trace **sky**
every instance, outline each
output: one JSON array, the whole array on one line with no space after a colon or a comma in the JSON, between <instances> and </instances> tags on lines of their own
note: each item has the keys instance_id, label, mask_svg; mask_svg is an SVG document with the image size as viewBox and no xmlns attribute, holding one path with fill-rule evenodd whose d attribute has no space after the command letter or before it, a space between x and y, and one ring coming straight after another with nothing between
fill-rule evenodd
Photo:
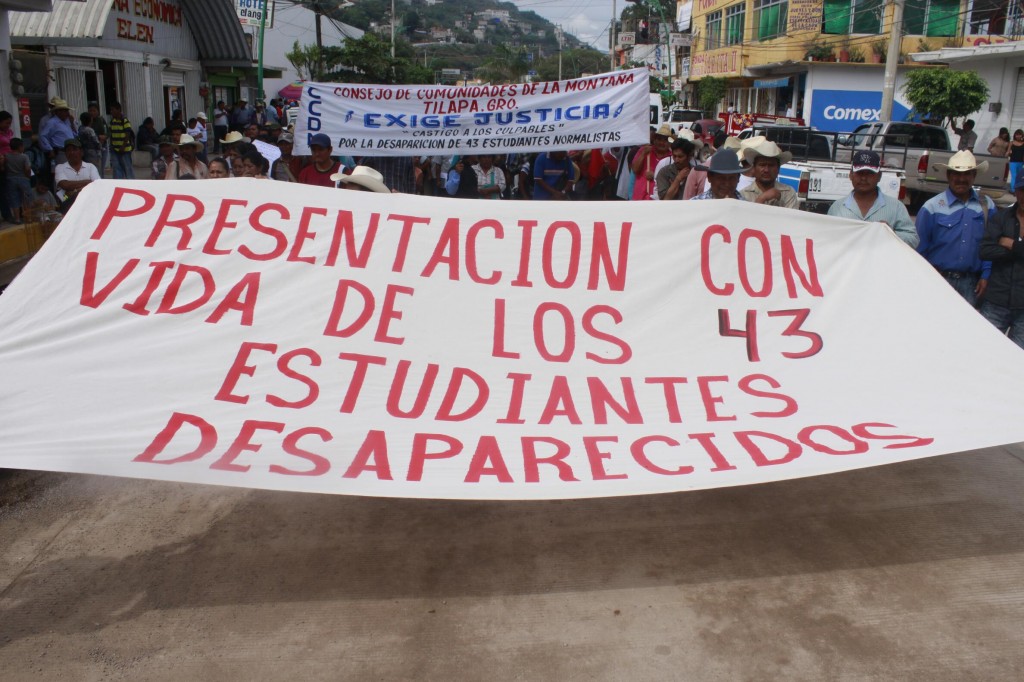
<instances>
[{"instance_id":1,"label":"sky","mask_svg":"<svg viewBox=\"0 0 1024 682\"><path fill-rule=\"evenodd\" d=\"M612 18L612 0L510 0L522 10L530 10L557 25L561 25L565 32L573 34L582 42L602 52L608 52L608 31ZM615 14L620 15L627 3L623 0L616 0Z\"/></svg>"}]
</instances>

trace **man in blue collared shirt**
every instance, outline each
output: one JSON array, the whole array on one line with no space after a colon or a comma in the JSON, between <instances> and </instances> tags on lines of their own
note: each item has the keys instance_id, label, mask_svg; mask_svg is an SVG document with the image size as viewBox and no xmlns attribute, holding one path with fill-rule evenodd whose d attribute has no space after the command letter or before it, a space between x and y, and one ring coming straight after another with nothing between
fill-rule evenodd
<instances>
[{"instance_id":1,"label":"man in blue collared shirt","mask_svg":"<svg viewBox=\"0 0 1024 682\"><path fill-rule=\"evenodd\" d=\"M40 144L49 157L57 163L63 163L66 159L63 151L67 140L77 137L71 119L71 113L67 102L61 99L54 99L53 104L53 116L47 120L40 132Z\"/></svg>"},{"instance_id":2,"label":"man in blue collared shirt","mask_svg":"<svg viewBox=\"0 0 1024 682\"><path fill-rule=\"evenodd\" d=\"M954 288L959 294L973 306L983 296L992 264L979 258L979 245L988 222L996 211L994 204L989 198L980 195L972 188L977 172L987 170L987 161L978 164L972 152L964 150L951 157L948 165L937 163L937 168L946 167L948 186L944 192L928 200L916 216L916 227L921 240L917 250Z\"/></svg>"},{"instance_id":3,"label":"man in blue collared shirt","mask_svg":"<svg viewBox=\"0 0 1024 682\"><path fill-rule=\"evenodd\" d=\"M885 223L902 240L912 248L918 245L918 236L905 206L898 200L886 195L878 189L882 175L880 158L877 152L862 149L854 155L849 176L853 190L845 199L835 200L829 210L827 215L865 221Z\"/></svg>"}]
</instances>

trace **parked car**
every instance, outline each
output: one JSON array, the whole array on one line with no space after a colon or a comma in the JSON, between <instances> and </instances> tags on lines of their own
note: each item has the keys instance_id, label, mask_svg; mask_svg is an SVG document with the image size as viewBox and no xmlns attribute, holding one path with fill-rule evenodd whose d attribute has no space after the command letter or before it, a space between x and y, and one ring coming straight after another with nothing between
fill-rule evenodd
<instances>
[{"instance_id":1,"label":"parked car","mask_svg":"<svg viewBox=\"0 0 1024 682\"><path fill-rule=\"evenodd\" d=\"M701 139L706 145L711 145L715 137L720 131L724 129L725 122L719 119L701 119L693 122L690 126L690 130L693 132L695 139Z\"/></svg>"},{"instance_id":2,"label":"parked car","mask_svg":"<svg viewBox=\"0 0 1024 682\"><path fill-rule=\"evenodd\" d=\"M795 160L833 161L836 134L819 132L810 127L804 126L782 125L758 125L739 132L738 136L741 140L754 136L764 136L769 140L774 142L784 151L790 152Z\"/></svg>"},{"instance_id":3,"label":"parked car","mask_svg":"<svg viewBox=\"0 0 1024 682\"><path fill-rule=\"evenodd\" d=\"M667 122L672 124L687 123L691 123L705 118L704 112L700 110L677 107L673 107L668 114Z\"/></svg>"}]
</instances>

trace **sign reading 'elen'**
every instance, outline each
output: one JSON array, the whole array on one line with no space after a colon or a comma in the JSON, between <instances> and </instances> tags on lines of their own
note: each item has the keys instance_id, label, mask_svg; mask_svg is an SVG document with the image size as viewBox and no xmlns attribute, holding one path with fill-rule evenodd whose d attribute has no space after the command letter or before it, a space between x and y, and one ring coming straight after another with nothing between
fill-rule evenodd
<instances>
[{"instance_id":1,"label":"sign reading 'elen'","mask_svg":"<svg viewBox=\"0 0 1024 682\"><path fill-rule=\"evenodd\" d=\"M881 108L882 93L877 91L820 90L815 89L812 96L812 104L810 116L810 125L822 130L842 132L852 132L857 126L879 120ZM908 108L897 101L893 102L893 120L905 120L910 112Z\"/></svg>"},{"instance_id":2,"label":"sign reading 'elen'","mask_svg":"<svg viewBox=\"0 0 1024 682\"><path fill-rule=\"evenodd\" d=\"M211 182L96 181L87 187L59 229L0 299L0 467L67 471L299 491L409 497L517 499L625 495L738 485L835 472L1023 440L1019 395L1024 376L1021 351L966 304L938 274L886 227L728 200L688 202L552 202L475 201L346 191L261 180L233 179Z\"/></svg>"}]
</instances>

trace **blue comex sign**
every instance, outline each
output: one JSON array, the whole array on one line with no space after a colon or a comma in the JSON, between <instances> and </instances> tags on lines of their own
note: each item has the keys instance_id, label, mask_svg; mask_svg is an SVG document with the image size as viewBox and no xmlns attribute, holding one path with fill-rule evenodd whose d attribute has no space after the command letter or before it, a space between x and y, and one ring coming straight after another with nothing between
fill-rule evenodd
<instances>
[{"instance_id":1,"label":"blue comex sign","mask_svg":"<svg viewBox=\"0 0 1024 682\"><path fill-rule=\"evenodd\" d=\"M881 91L814 90L809 124L821 130L845 132L853 131L859 125L879 120L882 95ZM893 102L893 120L906 120L911 110L899 102Z\"/></svg>"}]
</instances>

